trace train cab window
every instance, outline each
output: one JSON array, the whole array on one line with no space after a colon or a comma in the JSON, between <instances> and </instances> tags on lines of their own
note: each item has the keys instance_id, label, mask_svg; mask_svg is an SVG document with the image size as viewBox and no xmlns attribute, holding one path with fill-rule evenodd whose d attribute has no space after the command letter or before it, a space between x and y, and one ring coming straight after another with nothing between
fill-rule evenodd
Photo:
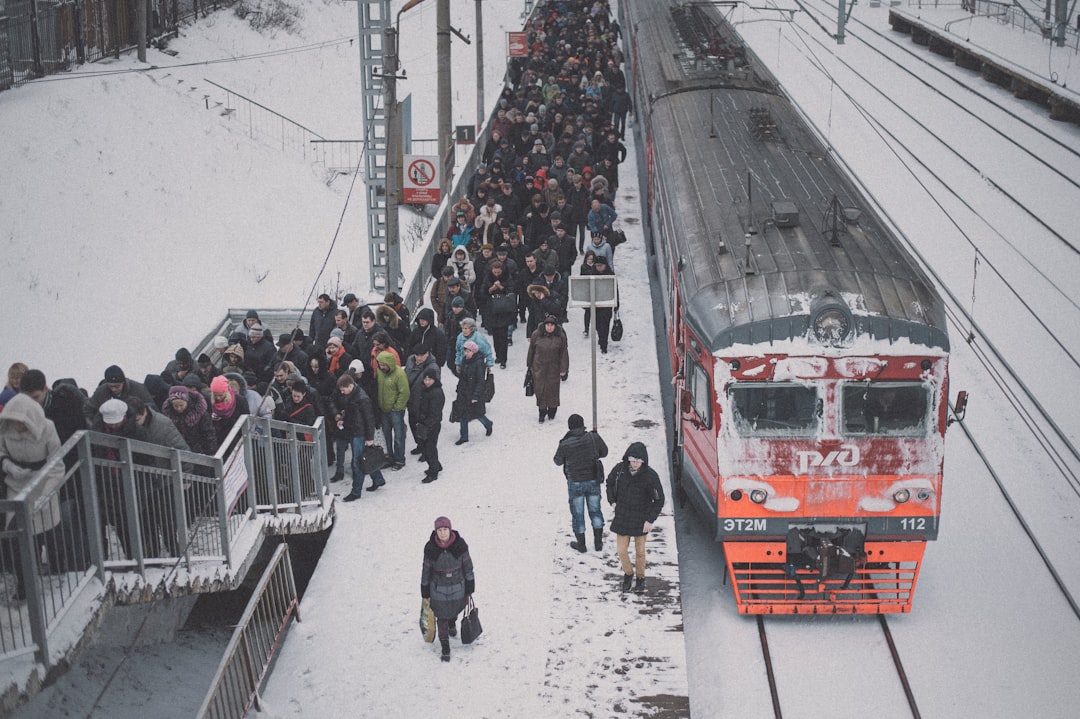
<instances>
[{"instance_id":1,"label":"train cab window","mask_svg":"<svg viewBox=\"0 0 1080 719\"><path fill-rule=\"evenodd\" d=\"M702 424L706 427L712 427L712 397L709 377L706 371L693 355L687 352L685 359L685 374L686 378L685 389L690 395L693 410Z\"/></svg>"},{"instance_id":2,"label":"train cab window","mask_svg":"<svg viewBox=\"0 0 1080 719\"><path fill-rule=\"evenodd\" d=\"M842 425L845 434L874 434L904 436L916 436L925 434L928 424L929 388L921 382L860 382L844 384L842 396Z\"/></svg>"},{"instance_id":3,"label":"train cab window","mask_svg":"<svg viewBox=\"0 0 1080 719\"><path fill-rule=\"evenodd\" d=\"M816 433L820 413L818 409L817 387L791 383L752 383L734 383L729 391L733 401L735 426L741 436L807 436Z\"/></svg>"}]
</instances>

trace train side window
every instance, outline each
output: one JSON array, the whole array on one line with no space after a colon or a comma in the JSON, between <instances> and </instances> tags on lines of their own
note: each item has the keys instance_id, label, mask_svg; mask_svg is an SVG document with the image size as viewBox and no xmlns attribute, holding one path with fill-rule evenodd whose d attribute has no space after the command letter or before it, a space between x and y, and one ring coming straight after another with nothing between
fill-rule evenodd
<instances>
[{"instance_id":1,"label":"train side window","mask_svg":"<svg viewBox=\"0 0 1080 719\"><path fill-rule=\"evenodd\" d=\"M739 434L745 436L809 436L816 433L820 414L816 409L818 403L816 386L802 384L749 382L733 384L729 391L732 398L735 425Z\"/></svg>"},{"instance_id":2,"label":"train side window","mask_svg":"<svg viewBox=\"0 0 1080 719\"><path fill-rule=\"evenodd\" d=\"M712 427L712 393L708 374L695 357L687 351L685 359L685 372L686 380L685 389L689 394L693 410L702 424L706 427Z\"/></svg>"},{"instance_id":3,"label":"train side window","mask_svg":"<svg viewBox=\"0 0 1080 719\"><path fill-rule=\"evenodd\" d=\"M921 382L852 382L844 384L842 398L842 425L845 435L876 434L898 436L920 436L926 434L929 425L928 410L930 403L930 388Z\"/></svg>"}]
</instances>

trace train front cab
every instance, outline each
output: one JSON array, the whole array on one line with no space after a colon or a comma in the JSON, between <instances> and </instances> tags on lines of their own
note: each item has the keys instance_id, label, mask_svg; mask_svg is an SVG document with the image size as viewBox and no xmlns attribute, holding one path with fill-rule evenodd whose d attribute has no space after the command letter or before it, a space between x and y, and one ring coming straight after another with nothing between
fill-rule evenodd
<instances>
[{"instance_id":1,"label":"train front cab","mask_svg":"<svg viewBox=\"0 0 1080 719\"><path fill-rule=\"evenodd\" d=\"M740 612L750 614L893 613L910 611L926 542L937 537L947 391L947 355L835 357L745 356L712 357L690 338L684 357L677 458L681 488L703 515L716 517L716 539L723 543L728 574Z\"/></svg>"}]
</instances>

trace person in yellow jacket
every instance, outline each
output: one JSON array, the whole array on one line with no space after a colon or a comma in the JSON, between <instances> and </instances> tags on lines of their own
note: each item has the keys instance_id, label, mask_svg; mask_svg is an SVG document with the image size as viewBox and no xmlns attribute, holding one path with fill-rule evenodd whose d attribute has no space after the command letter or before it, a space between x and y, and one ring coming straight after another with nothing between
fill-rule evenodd
<instances>
[{"instance_id":1,"label":"person in yellow jacket","mask_svg":"<svg viewBox=\"0 0 1080 719\"><path fill-rule=\"evenodd\" d=\"M387 467L393 470L401 469L405 463L405 413L410 395L408 379L403 369L399 366L397 357L389 351L382 351L376 357L378 368L377 382L378 390L378 402L382 415L382 428L387 451Z\"/></svg>"}]
</instances>

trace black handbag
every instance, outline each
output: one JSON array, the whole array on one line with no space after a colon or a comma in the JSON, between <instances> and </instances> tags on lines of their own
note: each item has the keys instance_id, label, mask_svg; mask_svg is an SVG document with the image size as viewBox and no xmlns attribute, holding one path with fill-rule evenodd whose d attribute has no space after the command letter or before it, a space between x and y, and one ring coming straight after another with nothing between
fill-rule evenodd
<instances>
[{"instance_id":1,"label":"black handbag","mask_svg":"<svg viewBox=\"0 0 1080 719\"><path fill-rule=\"evenodd\" d=\"M489 311L491 315L511 315L516 313L518 301L516 293L509 293L500 295L494 295L490 296Z\"/></svg>"},{"instance_id":2,"label":"black handbag","mask_svg":"<svg viewBox=\"0 0 1080 719\"><path fill-rule=\"evenodd\" d=\"M623 336L623 325L616 309L615 317L610 332L610 339L617 342L621 340Z\"/></svg>"},{"instance_id":3,"label":"black handbag","mask_svg":"<svg viewBox=\"0 0 1080 719\"><path fill-rule=\"evenodd\" d=\"M485 381L484 396L485 402L490 402L493 398L495 394L495 386L494 375L489 371L487 374Z\"/></svg>"},{"instance_id":4,"label":"black handbag","mask_svg":"<svg viewBox=\"0 0 1080 719\"><path fill-rule=\"evenodd\" d=\"M361 468L365 474L370 474L382 468L385 462L386 456L382 447L378 445L365 446L360 460Z\"/></svg>"},{"instance_id":5,"label":"black handbag","mask_svg":"<svg viewBox=\"0 0 1080 719\"><path fill-rule=\"evenodd\" d=\"M464 614L460 623L460 639L463 644L471 644L476 638L480 636L483 630L480 621L477 608L470 594L467 602Z\"/></svg>"},{"instance_id":6,"label":"black handbag","mask_svg":"<svg viewBox=\"0 0 1080 719\"><path fill-rule=\"evenodd\" d=\"M461 399L456 399L452 402L450 414L448 420L451 423L458 423L462 418L463 412Z\"/></svg>"},{"instance_id":7,"label":"black handbag","mask_svg":"<svg viewBox=\"0 0 1080 719\"><path fill-rule=\"evenodd\" d=\"M527 369L524 382L525 396L530 397L534 396L535 391L533 373L532 375L531 369Z\"/></svg>"}]
</instances>

